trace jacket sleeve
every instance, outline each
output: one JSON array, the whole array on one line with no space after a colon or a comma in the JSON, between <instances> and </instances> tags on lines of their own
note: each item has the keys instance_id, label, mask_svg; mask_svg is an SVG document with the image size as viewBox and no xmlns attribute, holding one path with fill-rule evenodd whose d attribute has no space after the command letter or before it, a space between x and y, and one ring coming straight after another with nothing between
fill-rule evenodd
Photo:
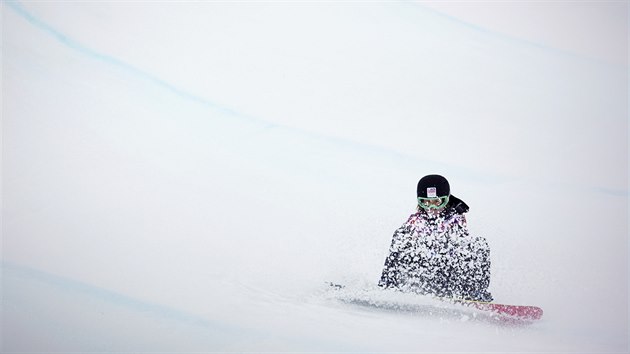
<instances>
[{"instance_id":1,"label":"jacket sleeve","mask_svg":"<svg viewBox=\"0 0 630 354\"><path fill-rule=\"evenodd\" d=\"M485 238L478 236L474 237L469 235L464 218L463 222L458 223L465 240L461 246L459 256L459 265L456 271L460 280L457 285L457 292L466 299L491 302L493 298L488 290L490 282L490 248Z\"/></svg>"},{"instance_id":2,"label":"jacket sleeve","mask_svg":"<svg viewBox=\"0 0 630 354\"><path fill-rule=\"evenodd\" d=\"M469 295L472 299L489 302L493 300L488 288L490 284L490 248L485 238L481 237L475 237L475 241L471 245L471 252L473 255L473 266L470 273L471 283L470 281Z\"/></svg>"},{"instance_id":3,"label":"jacket sleeve","mask_svg":"<svg viewBox=\"0 0 630 354\"><path fill-rule=\"evenodd\" d=\"M389 251L389 255L386 257L384 266L378 286L386 288L397 287L402 283L401 260L404 252L403 251L406 246L411 229L409 222L407 222L396 230L392 238L392 242Z\"/></svg>"}]
</instances>

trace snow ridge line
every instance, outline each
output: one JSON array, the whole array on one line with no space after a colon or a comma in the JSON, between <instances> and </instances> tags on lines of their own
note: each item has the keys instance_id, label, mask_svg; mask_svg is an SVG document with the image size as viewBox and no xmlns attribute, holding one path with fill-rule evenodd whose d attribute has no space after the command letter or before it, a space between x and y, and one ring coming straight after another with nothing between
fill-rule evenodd
<instances>
[{"instance_id":1,"label":"snow ridge line","mask_svg":"<svg viewBox=\"0 0 630 354\"><path fill-rule=\"evenodd\" d=\"M135 310L198 326L224 330L226 332L238 330L229 328L222 324L216 323L205 318L163 305L149 302L110 290L76 280L29 267L16 264L4 260L1 264L3 278L10 275L20 278L32 280L75 293L86 295L92 298L99 299L111 304L134 309Z\"/></svg>"},{"instance_id":2,"label":"snow ridge line","mask_svg":"<svg viewBox=\"0 0 630 354\"><path fill-rule=\"evenodd\" d=\"M502 182L508 179L506 176L490 175L485 172L479 172L458 166L446 164L442 162L425 160L405 153L375 145L358 142L342 138L312 132L303 129L277 124L244 114L233 109L226 107L184 90L150 73L110 55L99 52L82 44L68 36L31 14L17 1L6 1L5 3L15 12L37 28L43 31L67 47L84 55L102 62L106 64L120 68L134 76L139 77L184 99L201 104L219 113L243 120L250 124L259 125L263 130L278 129L300 135L307 139L335 145L344 149L380 157L384 156L389 160L403 161L403 166L434 166L451 171L457 171L458 174L468 176L485 183L493 183Z\"/></svg>"},{"instance_id":3,"label":"snow ridge line","mask_svg":"<svg viewBox=\"0 0 630 354\"><path fill-rule=\"evenodd\" d=\"M264 130L273 129L285 130L302 136L306 138L335 145L339 147L357 152L367 153L373 156L385 157L389 160L396 160L405 167L422 166L433 168L437 166L449 174L464 176L485 184L499 184L522 179L524 178L487 172L436 161L432 161L380 146L312 132L302 129L273 123L259 118L253 117L216 103L180 88L150 73L110 55L99 52L84 45L64 34L45 22L28 12L18 1L12 0L3 2L16 13L33 25L51 36L64 45L85 55L110 65L117 67L158 86L184 99L201 104L219 113L225 114L259 126ZM611 195L624 198L628 198L628 190L606 189L593 186L587 186L591 193ZM535 184L543 185L547 188L558 188L557 183L540 181L534 181ZM564 186L571 189L584 190L584 186ZM437 10L432 11L439 14Z\"/></svg>"},{"instance_id":4,"label":"snow ridge line","mask_svg":"<svg viewBox=\"0 0 630 354\"><path fill-rule=\"evenodd\" d=\"M14 11L34 26L53 37L58 41L66 46L87 56L122 69L136 76L138 76L181 97L194 102L200 103L222 113L230 115L244 117L244 115L233 110L186 91L148 72L142 70L110 55L99 52L84 45L64 34L45 22L37 18L20 5L18 1L6 1L5 3ZM246 117L252 120L254 118Z\"/></svg>"}]
</instances>

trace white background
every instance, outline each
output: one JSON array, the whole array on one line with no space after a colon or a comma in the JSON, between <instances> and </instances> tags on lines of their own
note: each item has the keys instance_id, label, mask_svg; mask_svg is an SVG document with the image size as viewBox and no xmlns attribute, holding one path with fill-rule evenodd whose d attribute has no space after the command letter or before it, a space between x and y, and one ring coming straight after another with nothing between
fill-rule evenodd
<instances>
[{"instance_id":1,"label":"white background","mask_svg":"<svg viewBox=\"0 0 630 354\"><path fill-rule=\"evenodd\" d=\"M432 4L400 2L237 2L186 3L166 2L2 2L2 294L2 351L15 351L377 351L501 351L622 352L628 350L628 225L627 2L599 2L585 15L578 38L601 38L602 46L579 46L561 38L576 18L558 16L558 3L518 3L519 11L492 3L478 3L475 12ZM417 179L433 172L449 177L453 193L472 206L468 218L471 232L486 237L492 250L492 292L497 302L538 305L545 310L544 320L531 326L515 328L461 318L409 315L343 305L326 295L325 281L343 282L357 289L369 289L377 282L393 231L413 212ZM519 31L514 13L542 22L537 35Z\"/></svg>"}]
</instances>

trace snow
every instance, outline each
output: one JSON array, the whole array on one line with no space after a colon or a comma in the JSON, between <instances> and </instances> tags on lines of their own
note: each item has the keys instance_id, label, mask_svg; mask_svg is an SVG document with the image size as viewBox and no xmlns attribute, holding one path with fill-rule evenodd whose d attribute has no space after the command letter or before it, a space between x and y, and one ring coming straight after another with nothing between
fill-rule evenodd
<instances>
[{"instance_id":1,"label":"snow","mask_svg":"<svg viewBox=\"0 0 630 354\"><path fill-rule=\"evenodd\" d=\"M414 3L242 2L236 3L2 2L2 351L215 352L281 351L312 352L624 352L628 350L628 162L627 68L479 30ZM355 307L330 298L325 283L331 281L368 289L377 282L393 233L414 209L416 180L433 172L449 177L454 194L472 206L468 218L471 233L485 236L491 247L492 279L490 288L497 302L540 306L546 311L542 321L526 327L504 327L466 317L414 315Z\"/></svg>"}]
</instances>

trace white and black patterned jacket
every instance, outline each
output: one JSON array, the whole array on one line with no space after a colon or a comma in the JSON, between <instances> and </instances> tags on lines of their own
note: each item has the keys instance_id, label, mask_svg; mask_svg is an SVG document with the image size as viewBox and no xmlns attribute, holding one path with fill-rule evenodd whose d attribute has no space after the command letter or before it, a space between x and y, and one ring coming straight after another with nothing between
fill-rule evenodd
<instances>
[{"instance_id":1,"label":"white and black patterned jacket","mask_svg":"<svg viewBox=\"0 0 630 354\"><path fill-rule=\"evenodd\" d=\"M492 295L487 291L490 281L490 252L488 244L483 237L470 236L464 214L469 208L460 200L452 196L451 201L440 215L432 216L421 210L413 215L394 233L389 254L386 259L379 285L386 288L394 288L407 292L412 292L450 298L485 301L492 301Z\"/></svg>"}]
</instances>

